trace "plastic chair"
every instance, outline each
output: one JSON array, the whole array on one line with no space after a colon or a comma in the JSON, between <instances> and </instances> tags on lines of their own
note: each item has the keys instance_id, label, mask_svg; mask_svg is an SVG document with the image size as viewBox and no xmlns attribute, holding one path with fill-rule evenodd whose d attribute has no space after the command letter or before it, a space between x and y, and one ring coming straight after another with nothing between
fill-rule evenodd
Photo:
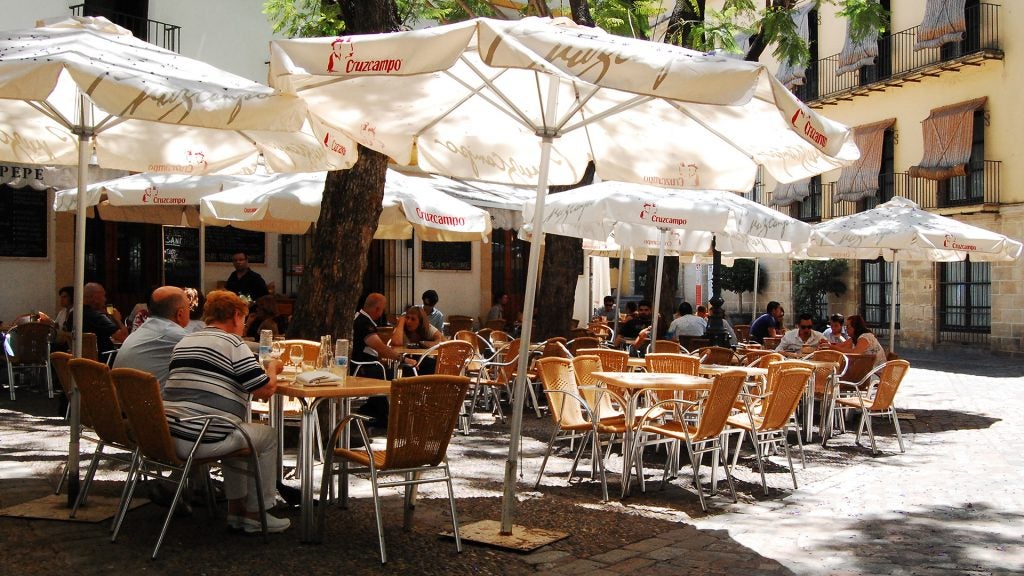
<instances>
[{"instance_id":1,"label":"plastic chair","mask_svg":"<svg viewBox=\"0 0 1024 576\"><path fill-rule=\"evenodd\" d=\"M52 323L47 322L29 321L14 326L7 333L3 341L6 358L9 393L11 401L15 400L15 370L43 371L49 397L54 398L54 391L50 368L50 345L56 337L56 331Z\"/></svg>"},{"instance_id":2,"label":"plastic chair","mask_svg":"<svg viewBox=\"0 0 1024 576\"><path fill-rule=\"evenodd\" d=\"M794 488L798 487L786 433L797 406L805 391L807 382L813 373L812 369L805 367L789 367L780 371L774 383L770 382L770 392L758 398L765 403L761 414L755 414L748 408L745 419L741 414L728 417L728 424L733 427L747 431L753 444L764 492L768 493L766 478L764 470L764 461L768 456L769 446L781 442L788 461ZM734 456L733 466L739 453L739 441ZM743 397L750 398L745 393Z\"/></svg>"},{"instance_id":3,"label":"plastic chair","mask_svg":"<svg viewBox=\"0 0 1024 576\"><path fill-rule=\"evenodd\" d=\"M127 463L133 462L137 445L123 417L122 409L111 378L109 367L105 363L79 358L68 359L68 367L80 397L82 420L90 424L97 437L96 446L86 475L69 517L74 518L80 506L87 502L88 494L100 460L104 458L118 460ZM118 449L120 453L103 453L106 446Z\"/></svg>"},{"instance_id":4,"label":"plastic chair","mask_svg":"<svg viewBox=\"0 0 1024 576\"><path fill-rule=\"evenodd\" d=\"M248 473L255 476L257 486L262 486L258 455L248 435L234 420L220 415L207 415L184 418L180 421L200 421L203 426L187 458L183 460L178 456L175 443L171 436L158 381L148 372L126 368L119 368L109 371L138 447L130 470L126 493L122 496L111 541L115 541L127 512L139 478L144 475L153 479L175 482L171 478L154 473L153 469L168 470L178 474L177 487L151 557L156 558L193 467L220 461L227 467L229 460L245 458L249 461ZM212 422L233 427L245 438L247 448L213 458L199 458L194 455ZM262 535L267 535L266 507L261 490L257 490ZM213 513L212 486L207 474L208 509Z\"/></svg>"},{"instance_id":5,"label":"plastic chair","mask_svg":"<svg viewBox=\"0 0 1024 576\"><path fill-rule=\"evenodd\" d=\"M902 381L909 369L909 363L905 360L893 360L881 364L865 379L869 379L871 375L877 374L878 378L870 387L868 391L854 396L837 398L836 401L839 405L861 410L861 415L855 443L860 444L861 434L866 424L873 455L877 453L876 443L871 423L871 418L877 416L889 416L894 426L901 453L905 451L897 414L893 404L894 398Z\"/></svg>"},{"instance_id":6,"label":"plastic chair","mask_svg":"<svg viewBox=\"0 0 1024 576\"><path fill-rule=\"evenodd\" d=\"M318 533L322 536L325 526L327 498L336 460L341 459L341 475L352 472L368 472L372 489L381 560L382 564L387 562L379 488L405 486L405 527L410 528L414 503L414 487L423 483L442 482L446 484L457 551L462 551L451 476L446 457L446 452L470 383L468 377L431 375L397 379L391 384L390 411L385 450L372 450L364 425L365 416L354 414L347 416L333 431L329 446L337 446L342 431L355 423L365 447L360 449L336 448L328 452L320 492ZM402 475L402 479L384 482L380 476ZM348 469L349 463L357 465L357 469Z\"/></svg>"},{"instance_id":7,"label":"plastic chair","mask_svg":"<svg viewBox=\"0 0 1024 576\"><path fill-rule=\"evenodd\" d=\"M660 401L648 410L639 423L639 431L678 441L686 446L693 473L693 481L703 511L708 512L700 479L700 468L703 455L710 452L712 469L711 480L712 495L715 490L714 472L716 457L723 467L734 503L737 499L730 468L724 456L724 429L744 383L745 373L741 371L718 373L708 394L699 401L680 399L668 399ZM672 406L678 418L663 422L656 420L653 414ZM674 461L676 447L666 461L662 482L662 489L667 482L670 462ZM682 419L682 412L695 412L701 415L696 425ZM636 444L634 459L641 463L642 453L641 446Z\"/></svg>"}]
</instances>

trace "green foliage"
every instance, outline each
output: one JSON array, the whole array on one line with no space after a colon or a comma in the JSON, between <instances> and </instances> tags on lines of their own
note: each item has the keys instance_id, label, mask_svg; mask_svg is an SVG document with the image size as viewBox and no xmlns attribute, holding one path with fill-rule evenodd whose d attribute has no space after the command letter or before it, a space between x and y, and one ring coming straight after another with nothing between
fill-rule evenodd
<instances>
[{"instance_id":1,"label":"green foliage","mask_svg":"<svg viewBox=\"0 0 1024 576\"><path fill-rule=\"evenodd\" d=\"M793 279L793 298L796 313L812 313L818 310L818 303L825 294L830 293L840 297L848 289L842 279L848 269L847 261L833 259L822 261L807 260L794 262L792 267ZM820 321L824 319L815 318Z\"/></svg>"},{"instance_id":2,"label":"green foliage","mask_svg":"<svg viewBox=\"0 0 1024 576\"><path fill-rule=\"evenodd\" d=\"M851 36L854 41L858 41L885 31L889 24L889 15L877 0L844 0L842 9L837 13L843 17L848 18L851 26Z\"/></svg>"},{"instance_id":3,"label":"green foliage","mask_svg":"<svg viewBox=\"0 0 1024 576\"><path fill-rule=\"evenodd\" d=\"M612 34L637 38L650 38L650 28L649 23L651 18L659 14L661 10L661 3L657 0L589 0L590 11L596 25L600 28Z\"/></svg>"},{"instance_id":4,"label":"green foliage","mask_svg":"<svg viewBox=\"0 0 1024 576\"><path fill-rule=\"evenodd\" d=\"M264 0L263 12L271 23L274 31L290 38L303 37L334 36L344 34L345 27L338 4L334 2L321 0ZM435 21L442 22L464 20L466 16L458 2L451 1L431 2L424 0L396 0L401 26L411 28L424 21ZM463 0L464 4L474 9L479 9L478 15L492 15L491 9L487 3L479 0Z\"/></svg>"},{"instance_id":5,"label":"green foliage","mask_svg":"<svg viewBox=\"0 0 1024 576\"><path fill-rule=\"evenodd\" d=\"M721 289L738 294L754 290L755 262L751 259L736 259L731 267L721 266L718 271ZM768 285L767 275L759 265L760 270L758 274L758 293L762 293Z\"/></svg>"}]
</instances>

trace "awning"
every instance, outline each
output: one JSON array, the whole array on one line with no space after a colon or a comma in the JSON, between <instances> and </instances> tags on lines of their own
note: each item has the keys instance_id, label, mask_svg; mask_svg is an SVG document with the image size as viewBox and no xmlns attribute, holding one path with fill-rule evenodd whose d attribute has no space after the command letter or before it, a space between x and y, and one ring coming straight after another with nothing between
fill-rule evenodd
<instances>
[{"instance_id":1,"label":"awning","mask_svg":"<svg viewBox=\"0 0 1024 576\"><path fill-rule=\"evenodd\" d=\"M779 183L772 195L771 203L781 206L787 206L794 203L802 201L810 195L810 178L788 183Z\"/></svg>"},{"instance_id":2,"label":"awning","mask_svg":"<svg viewBox=\"0 0 1024 576\"><path fill-rule=\"evenodd\" d=\"M782 62L775 74L780 83L792 90L796 87L804 84L806 68L798 65L794 65ZM808 15L810 11L814 6L813 2L793 9L792 18L797 30L799 36L806 42L809 37L809 28Z\"/></svg>"},{"instance_id":3,"label":"awning","mask_svg":"<svg viewBox=\"0 0 1024 576\"><path fill-rule=\"evenodd\" d=\"M846 36L843 48L839 55L838 64L836 74L840 75L858 70L862 67L875 65L878 54L878 34L870 34L858 41L854 41L851 21L847 17L846 30Z\"/></svg>"},{"instance_id":4,"label":"awning","mask_svg":"<svg viewBox=\"0 0 1024 576\"><path fill-rule=\"evenodd\" d=\"M924 155L919 165L909 168L910 177L940 180L966 175L966 165L970 158L972 141L974 112L986 105L987 96L934 109L922 123L924 142Z\"/></svg>"},{"instance_id":5,"label":"awning","mask_svg":"<svg viewBox=\"0 0 1024 576\"><path fill-rule=\"evenodd\" d=\"M891 118L878 122L853 128L855 141L861 153L860 159L852 165L844 167L837 183L835 195L838 200L847 201L855 201L875 195L878 190L878 177L880 172L884 135L885 130L894 125L896 118Z\"/></svg>"},{"instance_id":6,"label":"awning","mask_svg":"<svg viewBox=\"0 0 1024 576\"><path fill-rule=\"evenodd\" d=\"M914 50L920 50L939 47L943 44L962 40L963 34L966 30L965 13L965 0L927 0L924 18L918 29Z\"/></svg>"}]
</instances>

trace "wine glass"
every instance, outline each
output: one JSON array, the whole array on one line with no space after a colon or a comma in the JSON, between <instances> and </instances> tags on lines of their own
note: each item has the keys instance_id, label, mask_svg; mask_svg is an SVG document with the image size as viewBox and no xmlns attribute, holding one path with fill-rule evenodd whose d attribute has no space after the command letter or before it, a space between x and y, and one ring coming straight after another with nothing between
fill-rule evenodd
<instances>
[{"instance_id":1,"label":"wine glass","mask_svg":"<svg viewBox=\"0 0 1024 576\"><path fill-rule=\"evenodd\" d=\"M304 347L300 344L293 344L289 349L289 358L291 363L295 366L296 372L302 373L302 364L304 360Z\"/></svg>"}]
</instances>

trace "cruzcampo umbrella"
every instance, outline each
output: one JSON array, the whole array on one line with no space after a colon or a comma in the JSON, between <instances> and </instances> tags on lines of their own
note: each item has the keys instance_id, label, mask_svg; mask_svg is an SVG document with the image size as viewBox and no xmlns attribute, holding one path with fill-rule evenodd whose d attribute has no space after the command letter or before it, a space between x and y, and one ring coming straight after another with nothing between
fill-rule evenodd
<instances>
[{"instance_id":1,"label":"cruzcampo umbrella","mask_svg":"<svg viewBox=\"0 0 1024 576\"><path fill-rule=\"evenodd\" d=\"M374 239L408 239L413 237L413 230L420 239L430 241L487 241L491 230L491 218L487 212L446 194L436 187L448 179L431 176L410 176L389 168L386 177L383 208ZM252 184L235 187L201 199L201 217L206 224L229 225L245 229L284 233L304 233L319 217L326 172L270 176Z\"/></svg>"},{"instance_id":2,"label":"cruzcampo umbrella","mask_svg":"<svg viewBox=\"0 0 1024 576\"><path fill-rule=\"evenodd\" d=\"M898 299L898 262L915 261L942 262L962 261L968 258L973 262L994 261L1010 261L1020 258L1023 243L1000 234L920 209L916 203L904 197L895 197L872 209L819 223L812 228L807 255L811 257L871 260L881 258L891 263L894 287L891 299L889 351L894 349L896 306Z\"/></svg>"},{"instance_id":3,"label":"cruzcampo umbrella","mask_svg":"<svg viewBox=\"0 0 1024 576\"><path fill-rule=\"evenodd\" d=\"M595 161L599 178L685 187L747 190L753 186L759 164L780 181L790 181L842 166L858 157L849 129L820 116L790 94L763 65L704 54L674 46L615 36L562 19L527 18L516 21L480 19L399 33L271 41L270 85L304 98L318 122L394 159L398 163L446 176L537 187L537 214L542 214L547 185L579 183L590 160ZM501 528L502 534L511 534L527 355L520 356L514 399ZM524 309L533 310L540 250L530 250ZM521 337L530 340L533 314L526 313Z\"/></svg>"},{"instance_id":4,"label":"cruzcampo umbrella","mask_svg":"<svg viewBox=\"0 0 1024 576\"><path fill-rule=\"evenodd\" d=\"M103 168L195 174L254 169L259 151L270 169L330 169L322 164L346 165L353 161L340 151L352 148L350 141L323 131L314 138L299 131L306 119L304 103L299 99L134 38L129 31L101 18L74 18L33 29L0 32L0 160L20 163L77 165L80 205L77 213L74 315L82 319L84 274L85 204L88 165L93 161ZM69 498L77 491L78 449L78 401L72 402L69 469L73 471ZM81 355L81 330L74 335L74 353ZM320 137L337 145L325 149Z\"/></svg>"}]
</instances>

